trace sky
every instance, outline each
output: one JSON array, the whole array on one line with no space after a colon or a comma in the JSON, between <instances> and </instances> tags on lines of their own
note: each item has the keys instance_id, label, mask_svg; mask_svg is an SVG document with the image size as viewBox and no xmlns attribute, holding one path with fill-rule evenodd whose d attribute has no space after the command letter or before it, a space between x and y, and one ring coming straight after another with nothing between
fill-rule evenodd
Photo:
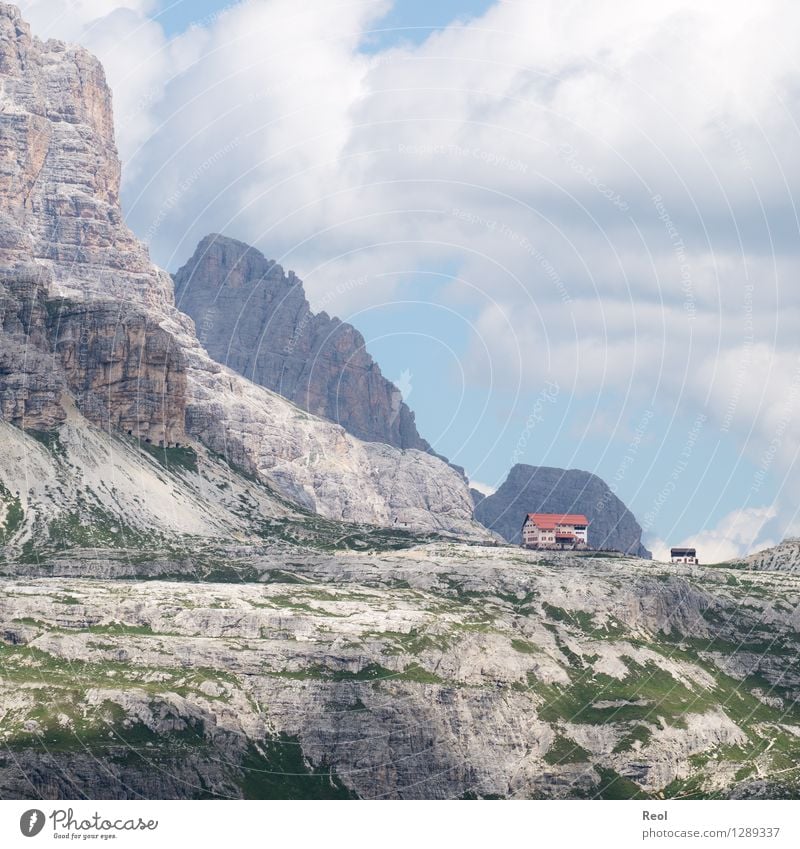
<instances>
[{"instance_id":1,"label":"sky","mask_svg":"<svg viewBox=\"0 0 800 849\"><path fill-rule=\"evenodd\" d=\"M400 0L387 8L385 14L375 19L373 25L363 30L363 43L360 48L367 52L376 52L403 42L421 43L434 31L444 28L457 21L465 21L486 11L492 4L491 0ZM154 6L151 10L151 17L159 23L169 37L178 36L192 26L207 26L213 18L233 4L224 0L168 0Z\"/></svg>"},{"instance_id":2,"label":"sky","mask_svg":"<svg viewBox=\"0 0 800 849\"><path fill-rule=\"evenodd\" d=\"M218 231L251 243L303 277L310 302L358 326L385 374L401 386L423 435L488 491L499 486L514 462L586 469L603 477L636 514L654 551L662 557L669 545L696 544L705 563L734 557L800 532L797 407L800 402L800 342L798 338L800 225L797 208L800 8L788 0L661 0L511 0L425 3L414 0L175 2L152 0L23 0L20 5L38 34L79 41L102 58L113 93L126 219L160 265L175 271L205 234Z\"/></svg>"}]
</instances>

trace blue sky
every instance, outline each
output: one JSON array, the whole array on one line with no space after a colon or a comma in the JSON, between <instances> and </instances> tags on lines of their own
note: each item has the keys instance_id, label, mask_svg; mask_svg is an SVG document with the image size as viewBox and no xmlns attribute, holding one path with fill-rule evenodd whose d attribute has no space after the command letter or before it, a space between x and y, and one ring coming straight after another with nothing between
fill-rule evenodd
<instances>
[{"instance_id":1,"label":"blue sky","mask_svg":"<svg viewBox=\"0 0 800 849\"><path fill-rule=\"evenodd\" d=\"M20 0L37 32L80 41L100 56L112 87L126 218L161 266L175 271L205 234L218 231L248 242L303 277L310 302L358 326L386 376L404 387L422 435L484 485L499 485L513 461L588 469L609 481L646 527L649 545L697 544L705 561L733 556L799 531L800 350L795 329L800 319L797 128L800 124L800 7L788 1L713 0L480 2L399 0L393 4L271 0L246 3L102 0L76 7L65 0ZM554 383L556 397L540 400Z\"/></svg>"},{"instance_id":2,"label":"blue sky","mask_svg":"<svg viewBox=\"0 0 800 849\"><path fill-rule=\"evenodd\" d=\"M370 51L379 50L403 40L418 43L426 38L432 31L446 27L450 23L481 14L493 3L489 0L397 0L393 6L383 18L375 24L373 30L365 33L364 49ZM153 13L153 18L159 22L170 36L178 35L193 25L201 25L210 18L232 4L223 0L165 0Z\"/></svg>"}]
</instances>

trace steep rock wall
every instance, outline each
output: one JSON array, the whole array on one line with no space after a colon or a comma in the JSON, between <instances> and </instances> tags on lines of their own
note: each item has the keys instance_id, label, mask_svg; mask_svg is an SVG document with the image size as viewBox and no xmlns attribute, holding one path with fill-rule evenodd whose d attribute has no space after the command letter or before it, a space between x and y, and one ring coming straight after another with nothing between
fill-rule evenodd
<instances>
[{"instance_id":1,"label":"steep rock wall","mask_svg":"<svg viewBox=\"0 0 800 849\"><path fill-rule=\"evenodd\" d=\"M351 325L323 312L312 313L300 280L254 248L231 238L214 234L203 239L188 262L174 275L176 302L195 321L199 338L211 356L254 382L279 393L307 411L335 422L360 439L429 452L432 448L417 432L414 415L402 399L401 391L383 376L379 367L366 350L364 337Z\"/></svg>"},{"instance_id":2,"label":"steep rock wall","mask_svg":"<svg viewBox=\"0 0 800 849\"><path fill-rule=\"evenodd\" d=\"M186 375L183 355L174 338L141 309L121 301L76 301L49 297L46 277L14 275L4 277L0 289L0 419L25 429L50 431L62 425L66 417L63 392L69 392L81 413L92 423L104 429L115 429L157 444L173 444L185 439Z\"/></svg>"}]
</instances>

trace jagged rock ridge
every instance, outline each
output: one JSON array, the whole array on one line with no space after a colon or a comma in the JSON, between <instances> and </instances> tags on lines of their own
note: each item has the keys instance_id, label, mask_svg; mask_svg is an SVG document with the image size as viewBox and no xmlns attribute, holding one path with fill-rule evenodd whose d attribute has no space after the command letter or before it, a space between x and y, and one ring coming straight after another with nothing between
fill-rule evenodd
<instances>
[{"instance_id":1,"label":"jagged rock ridge","mask_svg":"<svg viewBox=\"0 0 800 849\"><path fill-rule=\"evenodd\" d=\"M431 452L431 446L418 434L413 413L403 401L401 391L383 376L379 367L366 350L364 338L353 326L323 312L313 313L305 296L302 281L251 246L217 233L204 237L187 263L174 276L176 302L195 322L200 340L215 360L222 362L247 378L286 397L304 409L335 422L360 439Z\"/></svg>"},{"instance_id":2,"label":"jagged rock ridge","mask_svg":"<svg viewBox=\"0 0 800 849\"><path fill-rule=\"evenodd\" d=\"M583 513L590 521L588 535L589 545L596 549L608 549L650 558L651 554L641 543L642 530L633 515L602 479L589 472L518 464L511 469L506 480L494 494L482 499L476 504L475 515L480 522L509 542L517 544L521 543L521 528L526 514L530 512Z\"/></svg>"},{"instance_id":3,"label":"jagged rock ridge","mask_svg":"<svg viewBox=\"0 0 800 849\"><path fill-rule=\"evenodd\" d=\"M754 553L743 558L739 558L729 561L731 565L744 567L752 569L787 572L800 572L800 537L788 537L777 545Z\"/></svg>"}]
</instances>

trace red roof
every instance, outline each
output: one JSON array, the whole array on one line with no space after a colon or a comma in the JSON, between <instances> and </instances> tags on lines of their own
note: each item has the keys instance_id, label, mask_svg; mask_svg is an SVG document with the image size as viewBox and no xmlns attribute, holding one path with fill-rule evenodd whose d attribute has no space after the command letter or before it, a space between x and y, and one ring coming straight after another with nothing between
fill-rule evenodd
<instances>
[{"instance_id":1,"label":"red roof","mask_svg":"<svg viewBox=\"0 0 800 849\"><path fill-rule=\"evenodd\" d=\"M557 514L535 513L529 513L526 518L541 529L551 530L560 525L589 525L587 517L581 514Z\"/></svg>"}]
</instances>

